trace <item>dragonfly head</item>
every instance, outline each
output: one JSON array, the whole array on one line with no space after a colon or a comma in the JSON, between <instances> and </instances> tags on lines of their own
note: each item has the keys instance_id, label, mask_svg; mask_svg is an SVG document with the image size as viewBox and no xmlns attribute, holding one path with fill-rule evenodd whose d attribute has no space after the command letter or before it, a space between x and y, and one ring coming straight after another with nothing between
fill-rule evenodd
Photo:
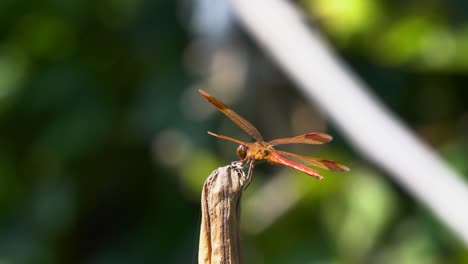
<instances>
[{"instance_id":1,"label":"dragonfly head","mask_svg":"<svg viewBox=\"0 0 468 264\"><path fill-rule=\"evenodd\" d=\"M241 157L241 160L244 160L246 158L247 154L247 148L249 148L245 145L241 144L242 145L239 145L236 151L237 154L240 159Z\"/></svg>"}]
</instances>

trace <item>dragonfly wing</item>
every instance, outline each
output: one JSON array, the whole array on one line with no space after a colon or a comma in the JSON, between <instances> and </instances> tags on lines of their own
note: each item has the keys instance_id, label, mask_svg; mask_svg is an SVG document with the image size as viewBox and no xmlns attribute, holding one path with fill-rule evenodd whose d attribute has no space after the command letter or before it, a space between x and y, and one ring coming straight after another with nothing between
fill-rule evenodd
<instances>
[{"instance_id":1,"label":"dragonfly wing","mask_svg":"<svg viewBox=\"0 0 468 264\"><path fill-rule=\"evenodd\" d=\"M199 88L199 93L209 102L212 104L229 118L257 141L264 141L263 138L258 130L248 121L239 115L222 102L200 89Z\"/></svg>"},{"instance_id":2,"label":"dragonfly wing","mask_svg":"<svg viewBox=\"0 0 468 264\"><path fill-rule=\"evenodd\" d=\"M284 157L275 151L276 152L271 152L269 156L268 157L268 161L271 163L285 166L293 168L311 176L315 177L317 179L322 180L323 178L318 171L315 170L300 164L294 162Z\"/></svg>"},{"instance_id":3,"label":"dragonfly wing","mask_svg":"<svg viewBox=\"0 0 468 264\"><path fill-rule=\"evenodd\" d=\"M214 133L210 131L208 131L208 135L209 134L216 137L229 141L234 142L239 144L248 146L249 147L255 147L255 144L253 143L246 142L232 138L227 136Z\"/></svg>"},{"instance_id":4,"label":"dragonfly wing","mask_svg":"<svg viewBox=\"0 0 468 264\"><path fill-rule=\"evenodd\" d=\"M297 154L284 151L276 150L278 152L282 155L294 158L306 164L308 164L332 171L347 171L351 170L347 167L339 163L332 160L330 160L319 158L310 157L299 155Z\"/></svg>"},{"instance_id":5,"label":"dragonfly wing","mask_svg":"<svg viewBox=\"0 0 468 264\"><path fill-rule=\"evenodd\" d=\"M322 144L330 142L332 140L332 136L331 136L327 134L315 132L311 132L294 137L277 139L273 140L269 142L268 143L273 146L277 145L286 144L300 143L305 144Z\"/></svg>"}]
</instances>

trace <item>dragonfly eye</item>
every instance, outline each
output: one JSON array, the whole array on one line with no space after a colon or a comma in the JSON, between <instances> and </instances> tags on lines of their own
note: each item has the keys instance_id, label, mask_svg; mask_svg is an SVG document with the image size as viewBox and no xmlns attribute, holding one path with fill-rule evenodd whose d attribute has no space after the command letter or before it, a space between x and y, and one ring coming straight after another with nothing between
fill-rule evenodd
<instances>
[{"instance_id":1,"label":"dragonfly eye","mask_svg":"<svg viewBox=\"0 0 468 264\"><path fill-rule=\"evenodd\" d=\"M247 152L247 146L243 145L239 145L236 151L237 154L239 158L243 159L242 160L246 158Z\"/></svg>"}]
</instances>

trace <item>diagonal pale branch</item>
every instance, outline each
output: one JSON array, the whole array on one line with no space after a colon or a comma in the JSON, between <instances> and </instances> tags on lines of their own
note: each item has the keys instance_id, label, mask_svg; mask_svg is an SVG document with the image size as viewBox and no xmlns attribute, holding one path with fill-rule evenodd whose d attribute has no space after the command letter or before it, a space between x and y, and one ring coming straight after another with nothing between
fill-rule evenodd
<instances>
[{"instance_id":1,"label":"diagonal pale branch","mask_svg":"<svg viewBox=\"0 0 468 264\"><path fill-rule=\"evenodd\" d=\"M357 150L384 169L413 196L429 208L468 245L468 215L465 204L468 199L468 187L466 182L443 162L437 154L421 141L368 91L367 87L339 60L317 31L307 26L305 20L289 1L281 0L232 0L234 12L256 41L275 59L278 64L308 97L318 103L329 115Z\"/></svg>"},{"instance_id":2,"label":"diagonal pale branch","mask_svg":"<svg viewBox=\"0 0 468 264\"><path fill-rule=\"evenodd\" d=\"M213 172L204 183L201 200L202 210L202 215L199 246L199 264L215 264L219 263L228 264L241 264L239 235L240 227L240 202L245 176L245 175L239 162L234 162L230 165L219 168Z\"/></svg>"}]
</instances>

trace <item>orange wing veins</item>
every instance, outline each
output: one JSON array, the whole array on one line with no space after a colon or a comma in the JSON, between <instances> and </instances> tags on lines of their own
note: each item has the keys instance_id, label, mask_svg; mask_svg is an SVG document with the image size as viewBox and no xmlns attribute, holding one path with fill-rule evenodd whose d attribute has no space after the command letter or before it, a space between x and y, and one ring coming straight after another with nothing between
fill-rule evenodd
<instances>
[{"instance_id":1,"label":"orange wing veins","mask_svg":"<svg viewBox=\"0 0 468 264\"><path fill-rule=\"evenodd\" d=\"M219 110L223 113L235 123L247 133L257 141L264 141L263 138L258 130L248 121L229 108L229 107L214 97L210 95L201 89L198 89L199 93L209 102L212 104Z\"/></svg>"},{"instance_id":2,"label":"orange wing veins","mask_svg":"<svg viewBox=\"0 0 468 264\"><path fill-rule=\"evenodd\" d=\"M305 144L322 144L330 142L332 140L332 136L331 136L327 134L315 132L310 132L312 133L308 133L300 135L295 137L285 138L276 139L269 142L268 143L273 146L277 145L286 144L300 143Z\"/></svg>"},{"instance_id":3,"label":"orange wing veins","mask_svg":"<svg viewBox=\"0 0 468 264\"><path fill-rule=\"evenodd\" d=\"M248 146L249 147L254 147L256 146L252 143L250 143L235 139L227 136L214 133L210 131L208 131L208 135L209 134L216 137L229 141L244 145Z\"/></svg>"},{"instance_id":4,"label":"orange wing veins","mask_svg":"<svg viewBox=\"0 0 468 264\"><path fill-rule=\"evenodd\" d=\"M301 164L296 163L280 155L278 151L274 151L276 152L271 152L269 156L268 157L268 161L271 163L290 167L295 169L321 180L323 179L319 172L311 168L305 166Z\"/></svg>"},{"instance_id":5,"label":"orange wing veins","mask_svg":"<svg viewBox=\"0 0 468 264\"><path fill-rule=\"evenodd\" d=\"M283 155L294 158L302 162L331 171L349 171L349 168L345 166L334 161L325 159L310 157L300 155L293 153L288 152L279 150L275 150L278 152Z\"/></svg>"}]
</instances>

